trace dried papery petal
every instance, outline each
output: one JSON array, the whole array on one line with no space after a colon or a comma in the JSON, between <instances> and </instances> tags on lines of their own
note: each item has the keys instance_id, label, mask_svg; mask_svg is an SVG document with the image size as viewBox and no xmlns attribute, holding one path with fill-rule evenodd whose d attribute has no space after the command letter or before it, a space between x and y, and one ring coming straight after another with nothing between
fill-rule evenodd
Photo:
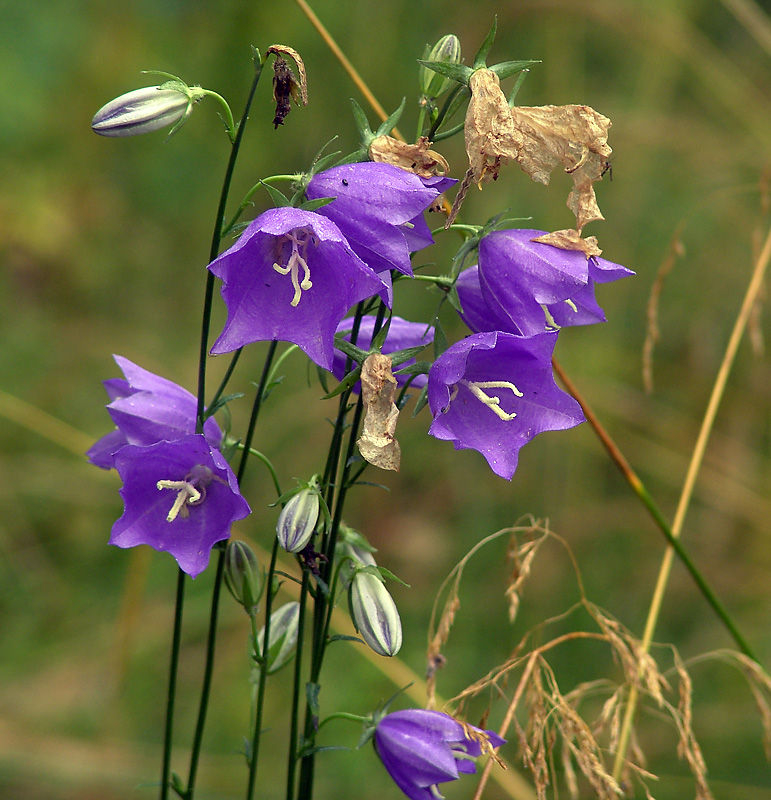
<instances>
[{"instance_id":1,"label":"dried papery petal","mask_svg":"<svg viewBox=\"0 0 771 800\"><path fill-rule=\"evenodd\" d=\"M400 464L400 446L394 436L399 412L394 402L397 383L392 373L390 356L379 354L372 354L366 358L362 366L361 379L362 395L365 411L362 434L357 443L361 454L366 461L383 469L398 471Z\"/></svg>"},{"instance_id":2,"label":"dried papery petal","mask_svg":"<svg viewBox=\"0 0 771 800\"><path fill-rule=\"evenodd\" d=\"M464 131L466 148L473 179L477 184L497 179L500 167L511 159L517 159L524 142L513 121L510 108L500 85L500 80L495 73L487 69L481 69L474 72L469 81L469 86L472 92L467 111Z\"/></svg>"},{"instance_id":3,"label":"dried papery petal","mask_svg":"<svg viewBox=\"0 0 771 800\"><path fill-rule=\"evenodd\" d=\"M588 106L572 105L558 106L548 105L539 107L517 107L510 109L511 120L523 144L516 157L520 167L535 180L548 185L551 172L560 164L572 177L574 184L566 204L575 214L579 232L588 222L604 219L597 205L592 183L601 179L605 164L612 151L606 142L611 121Z\"/></svg>"},{"instance_id":4,"label":"dried papery petal","mask_svg":"<svg viewBox=\"0 0 771 800\"><path fill-rule=\"evenodd\" d=\"M370 145L369 154L371 160L380 163L388 163L423 177L448 174L450 170L449 164L441 154L430 149L430 142L426 136L420 137L416 143L410 144L386 135L374 138Z\"/></svg>"},{"instance_id":5,"label":"dried papery petal","mask_svg":"<svg viewBox=\"0 0 771 800\"><path fill-rule=\"evenodd\" d=\"M533 237L532 241L551 245L558 248L568 250L576 250L584 253L588 258L592 256L600 256L602 252L598 245L597 237L591 236L582 239L579 231L572 229L551 232L534 238Z\"/></svg>"}]
</instances>

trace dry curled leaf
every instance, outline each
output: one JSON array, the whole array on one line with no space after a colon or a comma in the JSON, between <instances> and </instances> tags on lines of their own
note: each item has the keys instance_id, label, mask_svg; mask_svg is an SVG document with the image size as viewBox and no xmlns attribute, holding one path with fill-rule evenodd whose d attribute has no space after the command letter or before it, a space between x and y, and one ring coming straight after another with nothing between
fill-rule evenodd
<instances>
[{"instance_id":1,"label":"dry curled leaf","mask_svg":"<svg viewBox=\"0 0 771 800\"><path fill-rule=\"evenodd\" d=\"M416 143L410 144L387 135L383 135L375 138L369 146L369 156L372 161L391 164L426 178L438 175L448 174L450 170L449 164L441 154L430 149L430 143L427 137L420 137Z\"/></svg>"},{"instance_id":2,"label":"dry curled leaf","mask_svg":"<svg viewBox=\"0 0 771 800\"><path fill-rule=\"evenodd\" d=\"M392 373L390 356L379 354L372 354L363 361L361 376L361 389L365 412L362 434L357 443L362 457L368 462L382 469L398 471L400 464L400 446L394 436L399 412L394 402L397 383Z\"/></svg>"},{"instance_id":3,"label":"dry curled leaf","mask_svg":"<svg viewBox=\"0 0 771 800\"><path fill-rule=\"evenodd\" d=\"M602 252L598 245L597 237L591 236L582 239L579 231L572 229L556 231L531 239L532 241L551 245L562 249L579 251L584 253L587 258L594 256L600 256Z\"/></svg>"}]
</instances>

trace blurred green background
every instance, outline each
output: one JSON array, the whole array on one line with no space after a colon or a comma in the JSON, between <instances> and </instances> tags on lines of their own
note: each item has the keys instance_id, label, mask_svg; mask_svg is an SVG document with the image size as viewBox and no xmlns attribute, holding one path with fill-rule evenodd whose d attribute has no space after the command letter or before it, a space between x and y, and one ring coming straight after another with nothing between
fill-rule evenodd
<instances>
[{"instance_id":1,"label":"blurred green background","mask_svg":"<svg viewBox=\"0 0 771 800\"><path fill-rule=\"evenodd\" d=\"M183 0L56 0L0 1L0 329L0 656L0 796L20 800L123 800L156 796L138 784L157 780L175 573L171 557L106 547L111 524L121 512L117 476L94 469L78 454L111 428L100 381L118 374L110 354L119 353L192 389L195 384L199 316L211 229L228 148L213 102L205 101L182 131L166 144L162 133L124 140L98 139L88 125L97 108L123 92L152 82L139 70L162 69L224 94L238 114L251 78L250 45L289 44L301 53L308 68L310 103L273 131L269 80L259 88L232 195L236 201L260 176L302 170L331 136L345 153L357 144L348 97L361 98L295 3ZM497 13L499 32L490 60L539 59L518 95L521 105L587 103L612 119L613 179L597 186L605 222L589 225L608 258L636 270L637 277L599 290L609 323L564 333L557 355L670 517L673 513L706 401L767 225L771 152L771 19L751 0L545 0L462 3L317 0L314 8L389 112L408 96L402 131L416 125L416 61L425 45L452 31L460 36L468 62ZM430 602L447 572L480 538L532 512L566 540L575 556L589 597L640 636L664 546L662 539L587 427L540 437L525 449L511 484L492 475L480 455L428 438L427 413L399 422L404 464L399 475L377 476L391 491L365 488L352 496L347 519L380 549L378 559L412 586L393 588L406 626L405 664L422 674ZM743 342L685 526L683 541L765 665L771 664L771 459L771 378L768 359ZM556 544L542 551L526 589L518 622L509 626L503 596L508 573L503 540L472 561L438 689L450 697L503 661L528 629L578 600L571 561ZM694 724L718 798L757 800L771 796L771 768L764 758L760 720L743 676L722 664L694 665ZM248 726L246 617L226 598L199 799L242 797L245 771L237 752ZM278 464L284 486L321 468L332 410L297 358L259 421L256 444ZM566 175L544 188L511 166L496 183L469 194L462 218L477 224L505 208L543 230L571 227ZM681 567L675 565L656 639L674 643L686 659L733 644ZM211 574L191 583L184 633L175 768L184 774L202 661ZM337 645L324 686L323 709L365 713L394 692L393 685L346 645ZM319 756L319 798L400 797L369 749ZM641 714L639 734L659 799L689 797L695 792L670 725L655 711ZM605 645L585 644L557 650L550 657L565 693L582 680L622 678ZM273 732L260 797L282 798L287 677L279 675L267 709ZM244 486L255 513L237 528L237 535L265 545L275 523L272 489L264 471L254 462ZM645 394L641 377L646 307L657 271L673 251L678 253L661 295L653 393ZM397 312L416 320L433 312L436 296L409 284L398 291ZM235 390L258 378L263 349L256 345L242 357ZM355 746L359 731L339 723L328 727L325 743ZM459 178L465 168L462 138L441 147ZM426 259L450 259L456 240L446 238ZM473 783L447 786L447 797L469 797ZM761 313L753 320L756 345L768 329ZM246 415L246 401L233 406L236 431ZM222 358L210 367L213 382L227 364ZM465 335L448 314L450 335ZM258 194L255 214L269 203Z\"/></svg>"}]
</instances>

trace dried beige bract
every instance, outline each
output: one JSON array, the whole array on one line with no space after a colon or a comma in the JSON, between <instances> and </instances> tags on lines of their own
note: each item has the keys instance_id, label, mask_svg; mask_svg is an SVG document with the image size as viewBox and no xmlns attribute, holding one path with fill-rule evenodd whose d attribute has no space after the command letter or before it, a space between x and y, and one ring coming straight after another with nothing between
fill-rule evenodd
<instances>
[{"instance_id":1,"label":"dried beige bract","mask_svg":"<svg viewBox=\"0 0 771 800\"><path fill-rule=\"evenodd\" d=\"M571 229L552 232L532 239L532 241L551 245L562 249L579 251L585 253L586 257L596 256L600 256L603 251L599 248L597 238L593 236L582 238L579 231Z\"/></svg>"},{"instance_id":2,"label":"dried beige bract","mask_svg":"<svg viewBox=\"0 0 771 800\"><path fill-rule=\"evenodd\" d=\"M362 434L357 443L362 457L368 462L382 469L398 471L400 464L400 446L394 436L399 413L394 401L397 384L392 372L390 355L372 354L366 358L362 366L361 381L361 389L365 412Z\"/></svg>"},{"instance_id":3,"label":"dried beige bract","mask_svg":"<svg viewBox=\"0 0 771 800\"><path fill-rule=\"evenodd\" d=\"M420 137L415 144L409 144L387 135L374 138L369 149L369 155L372 161L391 164L423 177L429 177L448 174L450 170L449 164L441 154L429 148L430 143L426 137Z\"/></svg>"},{"instance_id":4,"label":"dried beige bract","mask_svg":"<svg viewBox=\"0 0 771 800\"><path fill-rule=\"evenodd\" d=\"M471 183L481 184L496 179L502 165L514 159L533 180L548 184L553 170L560 164L572 177L574 184L566 203L575 215L579 233L588 222L604 219L597 204L593 184L602 177L606 162L612 151L607 142L610 120L587 106L569 105L563 106L509 107L498 78L491 70L481 69L474 72L468 82L472 93L465 120L465 138L469 169L456 197L448 225L453 220Z\"/></svg>"}]
</instances>

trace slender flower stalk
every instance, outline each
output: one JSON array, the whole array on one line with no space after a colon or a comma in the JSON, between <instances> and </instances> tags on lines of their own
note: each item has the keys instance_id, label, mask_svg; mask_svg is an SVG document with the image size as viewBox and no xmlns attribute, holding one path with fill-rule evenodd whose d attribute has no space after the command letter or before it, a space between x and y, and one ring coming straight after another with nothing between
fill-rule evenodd
<instances>
[{"instance_id":1,"label":"slender flower stalk","mask_svg":"<svg viewBox=\"0 0 771 800\"><path fill-rule=\"evenodd\" d=\"M756 263L726 348L705 412L684 483L672 525L672 535L674 539L679 539L714 421L727 384L728 378L753 307L763 286L767 269L771 258L771 232L770 228ZM670 546L664 554L641 642L643 654L647 654L652 642L674 556L674 549ZM638 688L633 684L630 691L613 768L613 775L617 780L623 770L639 696ZM739 648L757 662L756 658L742 641Z\"/></svg>"}]
</instances>

